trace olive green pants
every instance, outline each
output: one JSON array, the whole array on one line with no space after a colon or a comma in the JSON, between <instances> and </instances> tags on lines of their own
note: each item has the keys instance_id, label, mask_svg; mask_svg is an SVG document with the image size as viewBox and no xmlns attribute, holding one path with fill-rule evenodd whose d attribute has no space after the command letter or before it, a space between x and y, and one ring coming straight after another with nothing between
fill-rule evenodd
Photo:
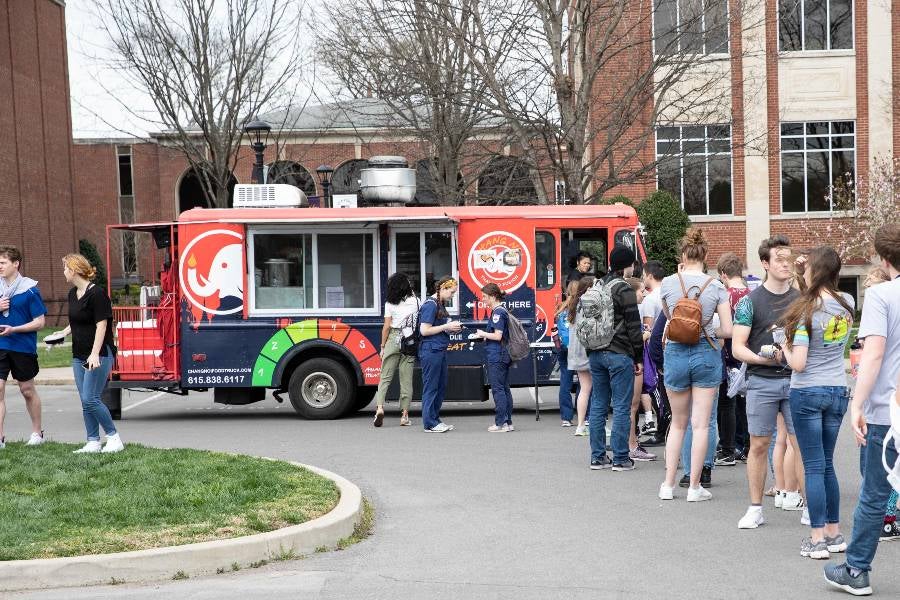
<instances>
[{"instance_id":1,"label":"olive green pants","mask_svg":"<svg viewBox=\"0 0 900 600\"><path fill-rule=\"evenodd\" d=\"M400 351L398 334L392 330L388 338L384 351L379 385L375 397L377 407L383 407L386 395L394 376L399 368L400 402L401 410L408 411L412 396L413 383L412 379L415 361L415 357L403 355Z\"/></svg>"}]
</instances>

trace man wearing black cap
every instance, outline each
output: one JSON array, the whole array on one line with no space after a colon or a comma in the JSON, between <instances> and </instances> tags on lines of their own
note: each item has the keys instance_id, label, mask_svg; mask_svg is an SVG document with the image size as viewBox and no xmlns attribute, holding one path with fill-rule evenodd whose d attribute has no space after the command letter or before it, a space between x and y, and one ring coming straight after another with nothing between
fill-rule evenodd
<instances>
[{"instance_id":1,"label":"man wearing black cap","mask_svg":"<svg viewBox=\"0 0 900 600\"><path fill-rule=\"evenodd\" d=\"M610 272L597 285L611 285L610 292L614 307L614 334L609 346L588 353L596 402L591 403L590 414L591 469L597 470L612 467L612 471L629 471L634 469L634 462L630 455L628 442L631 423L630 411L636 374L640 374L643 363L643 342L639 310L635 291L622 279L632 276L634 269L635 253L623 245L616 245L610 255ZM611 462L606 453L606 434L605 430L608 408L611 401L613 409L613 421L611 439L613 458Z\"/></svg>"}]
</instances>

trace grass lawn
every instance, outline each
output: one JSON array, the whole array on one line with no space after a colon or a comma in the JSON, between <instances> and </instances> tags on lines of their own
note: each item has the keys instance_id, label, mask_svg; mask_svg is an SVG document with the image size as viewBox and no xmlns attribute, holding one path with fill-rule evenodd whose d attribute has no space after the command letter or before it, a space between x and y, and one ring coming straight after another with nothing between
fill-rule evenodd
<instances>
[{"instance_id":1,"label":"grass lawn","mask_svg":"<svg viewBox=\"0 0 900 600\"><path fill-rule=\"evenodd\" d=\"M36 448L25 447L23 443L9 443L0 453L0 560L44 558L126 551L243 536L301 523L329 512L338 503L339 491L332 481L284 462L187 449L163 450L130 444L122 454L72 454L77 445L48 442Z\"/></svg>"}]
</instances>

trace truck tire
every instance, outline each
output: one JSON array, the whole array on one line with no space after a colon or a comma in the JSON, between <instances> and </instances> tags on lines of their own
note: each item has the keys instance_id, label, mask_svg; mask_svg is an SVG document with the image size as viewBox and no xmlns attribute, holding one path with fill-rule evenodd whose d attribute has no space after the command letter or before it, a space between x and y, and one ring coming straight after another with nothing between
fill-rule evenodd
<instances>
[{"instance_id":1,"label":"truck tire","mask_svg":"<svg viewBox=\"0 0 900 600\"><path fill-rule=\"evenodd\" d=\"M107 386L101 395L101 400L108 409L113 420L121 420L121 404L122 388L114 388Z\"/></svg>"},{"instance_id":2,"label":"truck tire","mask_svg":"<svg viewBox=\"0 0 900 600\"><path fill-rule=\"evenodd\" d=\"M340 418L352 410L354 406L356 385L347 369L338 361L328 358L314 358L300 364L291 375L288 388L290 401L296 412L302 417L313 420L323 420Z\"/></svg>"}]
</instances>

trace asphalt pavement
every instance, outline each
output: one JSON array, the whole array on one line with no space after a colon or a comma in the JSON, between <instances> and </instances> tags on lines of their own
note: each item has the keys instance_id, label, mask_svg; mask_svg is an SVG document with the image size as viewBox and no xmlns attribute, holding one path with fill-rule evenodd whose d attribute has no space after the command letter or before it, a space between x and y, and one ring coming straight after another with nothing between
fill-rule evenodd
<instances>
[{"instance_id":1,"label":"asphalt pavement","mask_svg":"<svg viewBox=\"0 0 900 600\"><path fill-rule=\"evenodd\" d=\"M663 462L640 463L634 472L589 471L589 440L572 436L573 428L561 428L554 401L556 388L544 388L541 420L536 422L530 392L516 389L515 433L489 434L485 429L493 422L492 403L447 404L442 416L457 429L447 434L424 434L415 405L413 427L399 427L397 405L389 405L384 428L372 428L373 405L351 418L329 422L300 421L288 404L279 404L272 398L243 408L214 405L209 393L180 396L125 392L120 432L125 441L163 447L191 447L294 460L336 471L358 485L377 510L373 536L351 548L211 577L147 584L133 584L12 594L9 598L173 598L246 600L250 598L389 599L704 598L840 598L845 594L828 589L821 574L825 563L799 557L799 542L809 531L799 523L800 513L776 510L767 498L765 527L745 532L735 527L747 504L745 466L721 467L713 471L713 501L687 505L684 490L676 488L676 501L660 502L655 495L663 476ZM80 442L83 438L80 404L73 386L39 387L44 405L45 432L54 441ZM842 521L848 538L859 481L857 451L846 421L836 455L836 467L842 486ZM877 597L900 598L900 542L881 544L871 578ZM7 386L7 440L26 437L30 427L16 385Z\"/></svg>"}]
</instances>

